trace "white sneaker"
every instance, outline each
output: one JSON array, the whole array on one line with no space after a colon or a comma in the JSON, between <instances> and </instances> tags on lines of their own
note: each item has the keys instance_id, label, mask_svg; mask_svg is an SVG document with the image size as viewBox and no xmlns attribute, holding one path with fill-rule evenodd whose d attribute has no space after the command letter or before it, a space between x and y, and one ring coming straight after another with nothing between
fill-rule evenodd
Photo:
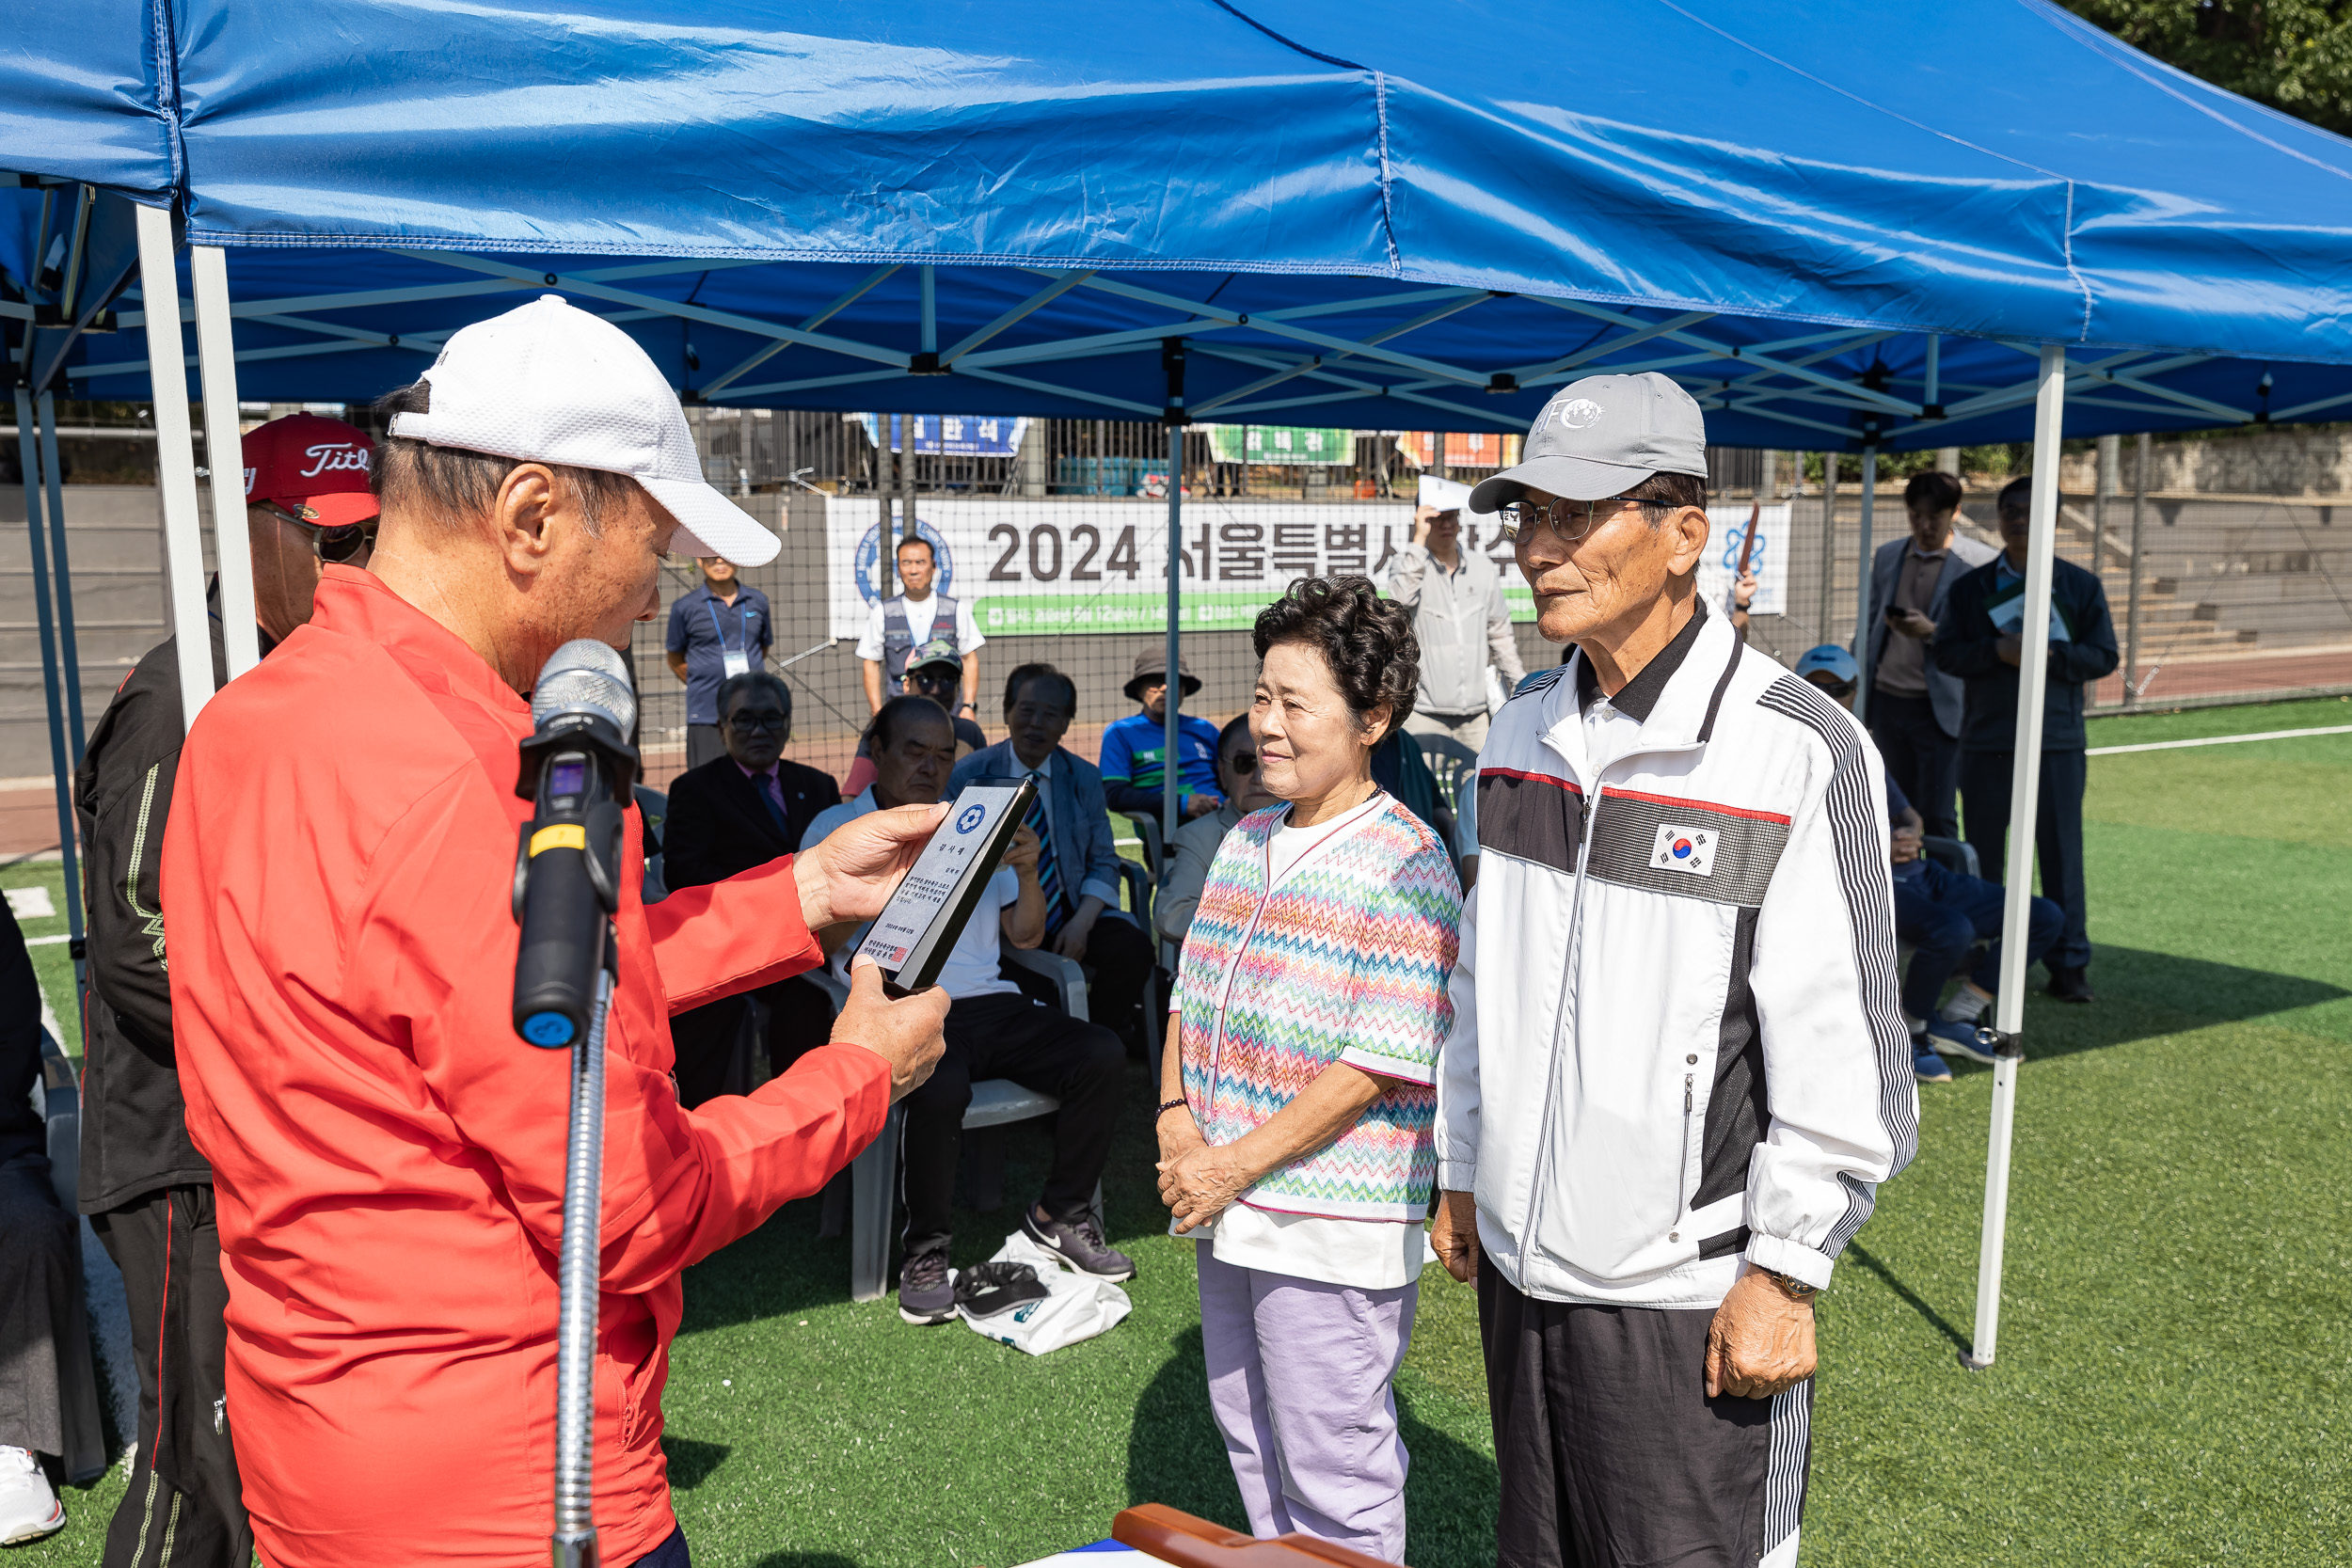
<instances>
[{"instance_id":1,"label":"white sneaker","mask_svg":"<svg viewBox=\"0 0 2352 1568\"><path fill-rule=\"evenodd\" d=\"M35 1540L60 1529L66 1522L66 1513L35 1456L23 1448L0 1446L0 1545L14 1545Z\"/></svg>"}]
</instances>

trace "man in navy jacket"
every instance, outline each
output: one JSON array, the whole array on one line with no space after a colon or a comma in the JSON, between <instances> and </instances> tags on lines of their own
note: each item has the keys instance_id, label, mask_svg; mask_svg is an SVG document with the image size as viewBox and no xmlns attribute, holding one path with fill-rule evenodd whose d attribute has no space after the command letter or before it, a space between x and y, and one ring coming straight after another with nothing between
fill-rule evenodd
<instances>
[{"instance_id":1,"label":"man in navy jacket","mask_svg":"<svg viewBox=\"0 0 2352 1568\"><path fill-rule=\"evenodd\" d=\"M2030 479L2019 477L2003 489L1996 503L2005 553L1953 584L1930 649L1938 668L1965 681L1960 773L1965 837L1977 849L1986 879L2005 881L2004 856L2010 816L2023 626L2024 571L2027 554ZM2081 807L2087 783L2085 688L2116 670L2120 655L2104 587L2094 574L2061 559L2053 562L2052 618L2042 728L2042 757L2035 842L2043 892L2064 911L2064 929L2044 957L2051 994L2069 1002L2090 1002Z\"/></svg>"}]
</instances>

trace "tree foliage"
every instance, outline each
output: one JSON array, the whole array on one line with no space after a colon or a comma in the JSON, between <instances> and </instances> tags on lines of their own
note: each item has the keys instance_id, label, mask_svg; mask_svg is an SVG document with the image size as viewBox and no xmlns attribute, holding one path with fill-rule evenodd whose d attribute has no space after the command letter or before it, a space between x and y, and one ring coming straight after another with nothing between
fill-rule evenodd
<instances>
[{"instance_id":1,"label":"tree foliage","mask_svg":"<svg viewBox=\"0 0 2352 1568\"><path fill-rule=\"evenodd\" d=\"M2352 0L2061 0L2072 10L2138 49L2213 84L2338 134L2352 135Z\"/></svg>"}]
</instances>

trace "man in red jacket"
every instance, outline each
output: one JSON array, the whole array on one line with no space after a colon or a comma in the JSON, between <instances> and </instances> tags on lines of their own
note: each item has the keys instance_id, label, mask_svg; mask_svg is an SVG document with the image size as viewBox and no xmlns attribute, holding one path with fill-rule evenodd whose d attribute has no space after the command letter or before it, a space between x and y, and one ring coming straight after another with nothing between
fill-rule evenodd
<instances>
[{"instance_id":1,"label":"man in red jacket","mask_svg":"<svg viewBox=\"0 0 2352 1568\"><path fill-rule=\"evenodd\" d=\"M545 1563L551 1506L559 1243L569 1060L516 1039L510 1015L517 931L508 905L514 846L530 806L514 796L529 689L548 653L577 636L627 646L632 622L651 619L665 551L765 562L778 542L704 483L678 402L644 352L616 328L551 296L454 334L423 382L396 393L375 479L383 515L371 568L327 567L310 624L204 708L186 739L163 857L174 1021L191 1137L214 1168L228 1307L227 1404L258 1546L272 1568ZM755 1094L679 1108L667 1016L816 966L818 927L874 914L944 808L875 814L818 849L645 907L624 878L617 982L609 1022L594 1511L606 1563L685 1568L659 1441L667 1344L680 1319L680 1271L821 1184L879 1132L891 1101L923 1080L942 1051L943 992L888 1002L867 966L827 1044ZM642 856L641 821L629 813L625 864Z\"/></svg>"}]
</instances>

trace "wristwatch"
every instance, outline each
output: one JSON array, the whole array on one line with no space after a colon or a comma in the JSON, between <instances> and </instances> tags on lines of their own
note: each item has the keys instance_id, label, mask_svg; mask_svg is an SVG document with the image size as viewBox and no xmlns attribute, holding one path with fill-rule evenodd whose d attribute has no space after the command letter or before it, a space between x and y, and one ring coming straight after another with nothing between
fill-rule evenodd
<instances>
[{"instance_id":1,"label":"wristwatch","mask_svg":"<svg viewBox=\"0 0 2352 1568\"><path fill-rule=\"evenodd\" d=\"M1766 1269L1760 1271L1774 1281L1789 1295L1795 1300L1808 1302L1819 1294L1819 1288L1778 1271Z\"/></svg>"}]
</instances>

